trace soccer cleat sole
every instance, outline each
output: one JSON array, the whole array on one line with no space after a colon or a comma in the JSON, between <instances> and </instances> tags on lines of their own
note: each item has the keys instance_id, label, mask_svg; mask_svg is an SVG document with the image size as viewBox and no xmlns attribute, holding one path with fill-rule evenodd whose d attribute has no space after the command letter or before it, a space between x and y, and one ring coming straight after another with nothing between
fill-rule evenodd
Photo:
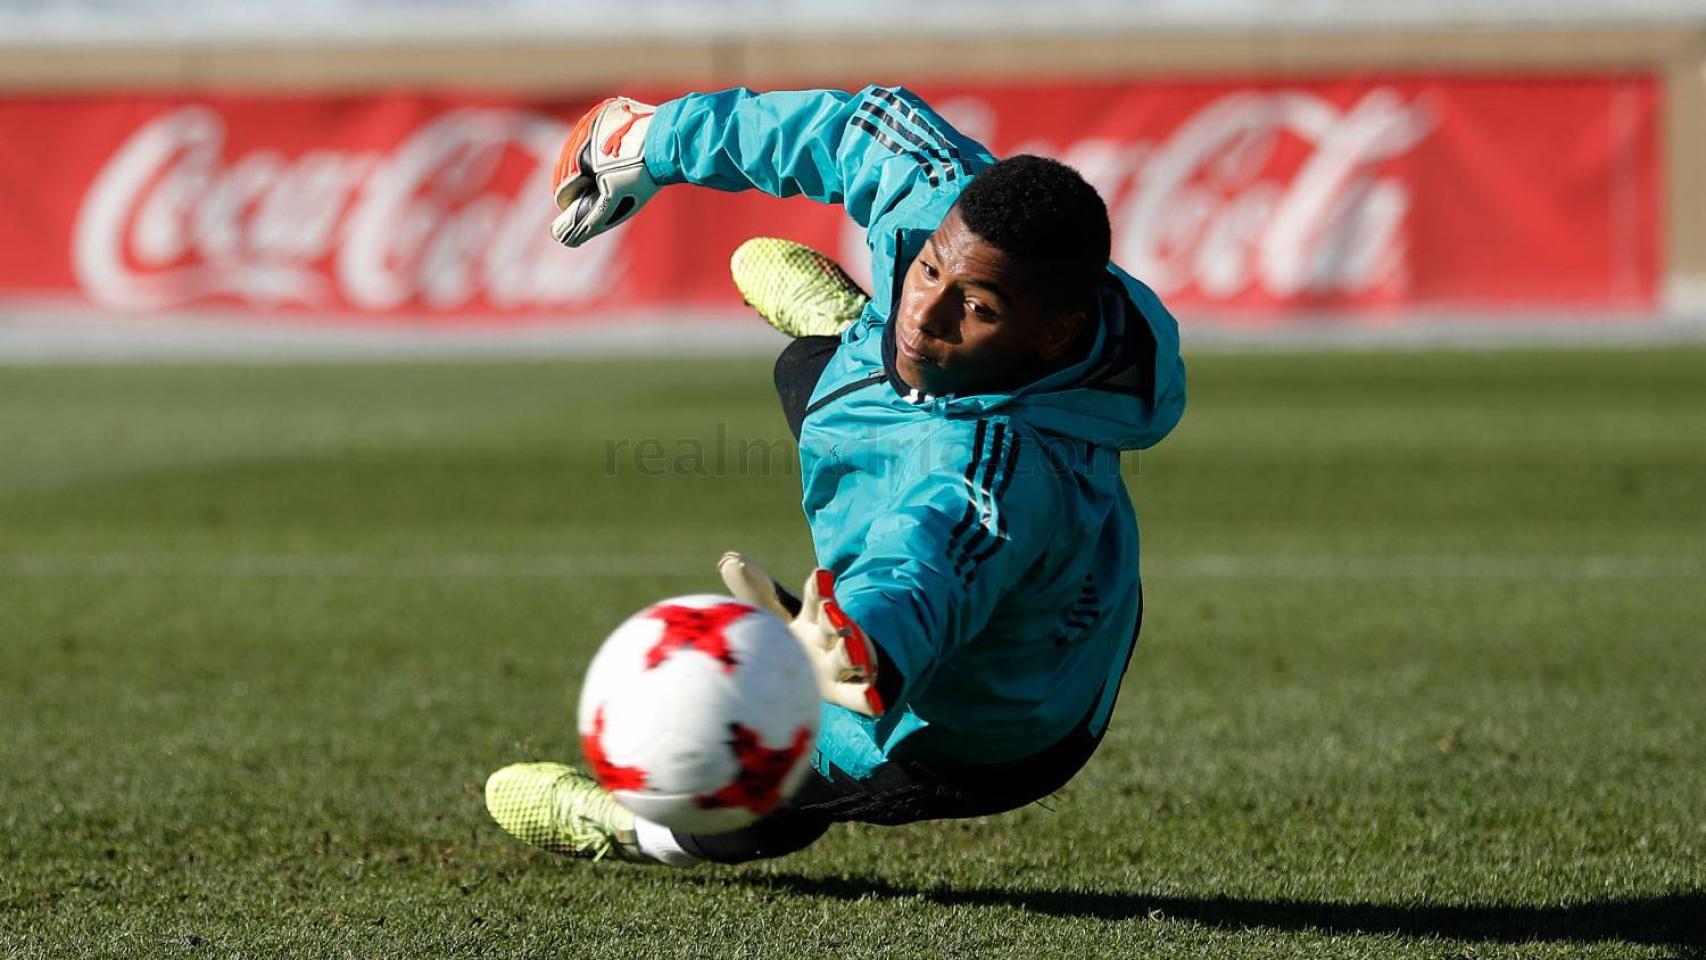
<instances>
[{"instance_id":1,"label":"soccer cleat sole","mask_svg":"<svg viewBox=\"0 0 1706 960\"><path fill-rule=\"evenodd\" d=\"M555 853L599 859L609 856L626 860L642 860L634 838L632 814L621 810L592 778L569 766L555 762L517 763L495 771L485 783L485 805L493 820L508 834L529 845Z\"/></svg>"},{"instance_id":2,"label":"soccer cleat sole","mask_svg":"<svg viewBox=\"0 0 1706 960\"><path fill-rule=\"evenodd\" d=\"M744 241L731 256L731 277L744 300L775 329L791 337L838 334L858 318L870 298L834 260L808 246L780 238L760 237Z\"/></svg>"}]
</instances>

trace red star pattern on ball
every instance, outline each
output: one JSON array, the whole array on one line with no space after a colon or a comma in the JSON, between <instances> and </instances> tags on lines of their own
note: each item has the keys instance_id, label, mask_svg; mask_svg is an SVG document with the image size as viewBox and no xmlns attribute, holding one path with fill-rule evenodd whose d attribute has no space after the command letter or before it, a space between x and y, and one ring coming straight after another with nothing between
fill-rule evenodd
<instances>
[{"instance_id":1,"label":"red star pattern on ball","mask_svg":"<svg viewBox=\"0 0 1706 960\"><path fill-rule=\"evenodd\" d=\"M788 745L780 749L770 749L763 744L757 732L738 723L732 723L730 746L741 768L733 781L713 794L695 796L695 802L699 807L707 809L735 807L745 807L761 817L771 812L781 801L782 781L812 741L811 731L804 727L799 728Z\"/></svg>"},{"instance_id":2,"label":"red star pattern on ball","mask_svg":"<svg viewBox=\"0 0 1706 960\"><path fill-rule=\"evenodd\" d=\"M621 765L612 762L605 751L602 740L604 732L604 711L602 705L595 711L591 731L582 735L581 742L584 755L595 777L607 791L644 789L646 783L646 775L644 770L638 767Z\"/></svg>"},{"instance_id":3,"label":"red star pattern on ball","mask_svg":"<svg viewBox=\"0 0 1706 960\"><path fill-rule=\"evenodd\" d=\"M737 665L724 629L732 623L753 612L754 608L737 602L721 602L707 607L696 607L674 604L660 604L647 611L643 616L664 622L663 634L647 652L645 660L646 669L655 668L680 650L696 650L720 661L725 673L732 673Z\"/></svg>"}]
</instances>

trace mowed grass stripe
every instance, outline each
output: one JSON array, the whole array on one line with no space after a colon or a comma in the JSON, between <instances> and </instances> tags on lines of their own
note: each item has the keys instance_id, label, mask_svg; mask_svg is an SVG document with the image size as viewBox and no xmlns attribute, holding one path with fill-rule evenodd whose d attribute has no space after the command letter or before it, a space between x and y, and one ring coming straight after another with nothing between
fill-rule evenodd
<instances>
[{"instance_id":1,"label":"mowed grass stripe","mask_svg":"<svg viewBox=\"0 0 1706 960\"><path fill-rule=\"evenodd\" d=\"M341 555L264 555L198 556L118 553L90 555L0 555L0 576L43 578L99 576L225 577L240 578L349 577L451 579L684 576L711 571L712 566L698 558L669 555L524 555L480 554L406 558ZM1358 557L1354 556L1281 557L1262 555L1201 555L1147 564L1144 579L1411 580L1660 580L1691 580L1706 577L1706 557L1622 556L1545 557L1447 556Z\"/></svg>"}]
</instances>

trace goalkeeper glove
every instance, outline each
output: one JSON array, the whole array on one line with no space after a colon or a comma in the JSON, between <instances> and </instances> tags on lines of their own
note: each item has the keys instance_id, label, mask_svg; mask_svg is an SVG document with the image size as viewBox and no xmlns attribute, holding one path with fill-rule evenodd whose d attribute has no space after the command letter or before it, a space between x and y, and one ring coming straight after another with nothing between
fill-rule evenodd
<instances>
[{"instance_id":1,"label":"goalkeeper glove","mask_svg":"<svg viewBox=\"0 0 1706 960\"><path fill-rule=\"evenodd\" d=\"M815 569L807 579L796 613L790 612L787 592L756 564L738 552L728 552L719 560L717 569L733 597L763 608L784 620L811 660L818 679L820 694L823 700L867 716L879 716L887 709L876 685L879 664L875 646L858 626L841 608L834 597L834 575L824 568Z\"/></svg>"},{"instance_id":2,"label":"goalkeeper glove","mask_svg":"<svg viewBox=\"0 0 1706 960\"><path fill-rule=\"evenodd\" d=\"M657 107L622 97L607 98L578 120L563 146L554 171L555 199L560 212L550 227L554 238L568 247L576 247L629 217L660 189L647 169L642 154L646 133Z\"/></svg>"}]
</instances>

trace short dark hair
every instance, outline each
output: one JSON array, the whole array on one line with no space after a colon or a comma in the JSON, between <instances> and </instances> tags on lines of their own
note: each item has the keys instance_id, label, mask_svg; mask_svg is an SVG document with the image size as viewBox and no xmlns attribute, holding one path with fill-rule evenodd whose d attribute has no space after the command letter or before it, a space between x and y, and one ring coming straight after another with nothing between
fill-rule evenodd
<instances>
[{"instance_id":1,"label":"short dark hair","mask_svg":"<svg viewBox=\"0 0 1706 960\"><path fill-rule=\"evenodd\" d=\"M1023 265L1036 276L1037 293L1046 300L1069 309L1093 309L1097 289L1110 257L1111 231L1106 204L1093 187L1072 167L1053 159L1032 155L1017 155L1002 160L978 174L964 189L956 202L965 226L979 237Z\"/></svg>"}]
</instances>

